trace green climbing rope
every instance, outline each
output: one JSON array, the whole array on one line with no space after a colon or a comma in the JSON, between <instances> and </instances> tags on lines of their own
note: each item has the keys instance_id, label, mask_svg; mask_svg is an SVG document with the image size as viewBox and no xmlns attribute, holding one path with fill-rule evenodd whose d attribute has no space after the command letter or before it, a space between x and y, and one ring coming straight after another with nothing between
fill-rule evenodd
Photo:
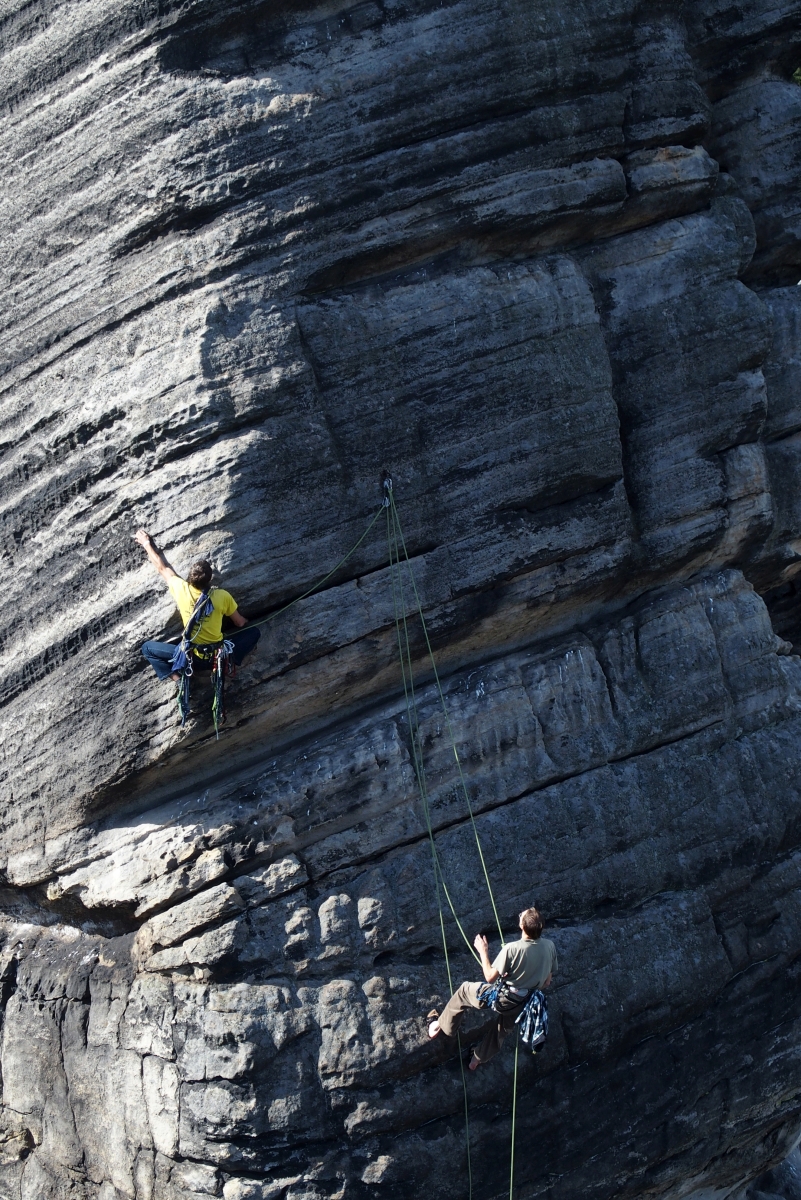
<instances>
[{"instance_id":1,"label":"green climbing rope","mask_svg":"<svg viewBox=\"0 0 801 1200\"><path fill-rule=\"evenodd\" d=\"M514 1200L515 1141L517 1088L518 1070L519 1034L519 1029L515 1025L515 1051L513 1081L513 1098L511 1122L510 1180L509 1193L509 1200Z\"/></svg>"},{"instance_id":2,"label":"green climbing rope","mask_svg":"<svg viewBox=\"0 0 801 1200\"><path fill-rule=\"evenodd\" d=\"M455 738L443 692L412 567L394 499L391 480L386 480L385 485L390 503L389 505L403 552L414 594L415 601L440 701L466 804L488 894L493 911L501 943L505 944L502 928L477 828L473 809L459 756Z\"/></svg>"},{"instance_id":3,"label":"green climbing rope","mask_svg":"<svg viewBox=\"0 0 801 1200\"><path fill-rule=\"evenodd\" d=\"M314 584L308 590L285 605L262 618L254 621L249 621L247 625L254 626L263 625L280 615L322 587L352 556L366 538L376 523L383 510L388 506L383 502L359 538L338 563L321 579Z\"/></svg>"},{"instance_id":4,"label":"green climbing rope","mask_svg":"<svg viewBox=\"0 0 801 1200\"><path fill-rule=\"evenodd\" d=\"M435 841L423 760L422 744L413 675L411 646L408 627L406 598L403 580L403 566L408 574L448 734L451 744L485 882L501 942L505 941L473 810L431 643L415 578L393 493L391 480L386 479L384 500L357 541L327 574L299 596L265 617L248 623L257 626L269 622L318 590L350 559L374 527L382 511L386 509L388 552L394 614L414 773L421 797L431 851L442 942L449 988L454 992L442 901L444 896L458 930L474 959L478 956L460 921L448 889ZM469 1200L472 1200L472 1180L467 1083L459 1040L461 1074L463 1083ZM518 1051L517 1039L515 1053L510 1176L510 1200L513 1200Z\"/></svg>"},{"instance_id":5,"label":"green climbing rope","mask_svg":"<svg viewBox=\"0 0 801 1200\"><path fill-rule=\"evenodd\" d=\"M388 542L390 558L390 573L402 675L410 733L414 770L420 792L432 852L437 885L443 892L457 927L471 954L479 961L478 956L460 921L445 881L435 844L426 780L422 756L422 747L412 671L412 659L406 614L405 596L398 552L397 534L389 506L387 510Z\"/></svg>"},{"instance_id":6,"label":"green climbing rope","mask_svg":"<svg viewBox=\"0 0 801 1200\"><path fill-rule=\"evenodd\" d=\"M458 929L472 954L477 957L460 921L448 891L433 832L423 758L412 666L412 654L409 636L400 555L402 549L427 650L471 823L479 858L501 941L505 941L473 810L427 628L420 598L394 498L391 479L385 481L387 517L387 535L394 613L414 770L423 806L432 857L442 940L449 986L452 994L453 986L445 929L442 899L444 895ZM516 1031L511 1124L510 1173L509 1198L514 1200L516 1111L520 1031ZM464 1099L469 1196L472 1200L472 1175L470 1151L468 1099L464 1063L460 1054Z\"/></svg>"},{"instance_id":7,"label":"green climbing rope","mask_svg":"<svg viewBox=\"0 0 801 1200\"><path fill-rule=\"evenodd\" d=\"M470 950L474 953L459 921L446 887L435 842L429 807L412 670L411 653L403 599L403 590L396 535L394 539L389 505L387 508L387 537L393 606L414 771L420 792L427 826L436 890L440 930L449 989L452 995L454 989L445 927L442 897L444 892L455 921ZM466 1159L468 1175L468 1200L472 1200L472 1179L467 1082L463 1057L461 1051L461 1038L457 1036L463 1093L465 1120Z\"/></svg>"}]
</instances>

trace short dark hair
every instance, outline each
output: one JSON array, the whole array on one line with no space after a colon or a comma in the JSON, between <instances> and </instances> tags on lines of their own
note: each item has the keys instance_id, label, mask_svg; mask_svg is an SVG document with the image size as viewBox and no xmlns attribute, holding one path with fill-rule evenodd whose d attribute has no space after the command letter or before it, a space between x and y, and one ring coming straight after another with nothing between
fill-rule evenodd
<instances>
[{"instance_id":1,"label":"short dark hair","mask_svg":"<svg viewBox=\"0 0 801 1200\"><path fill-rule=\"evenodd\" d=\"M520 922L524 933L533 940L538 939L543 931L544 925L543 919L536 908L530 907L520 913Z\"/></svg>"},{"instance_id":2,"label":"short dark hair","mask_svg":"<svg viewBox=\"0 0 801 1200\"><path fill-rule=\"evenodd\" d=\"M198 560L191 565L187 577L187 581L190 585L204 591L210 585L213 574L213 569L211 563L206 560Z\"/></svg>"}]
</instances>

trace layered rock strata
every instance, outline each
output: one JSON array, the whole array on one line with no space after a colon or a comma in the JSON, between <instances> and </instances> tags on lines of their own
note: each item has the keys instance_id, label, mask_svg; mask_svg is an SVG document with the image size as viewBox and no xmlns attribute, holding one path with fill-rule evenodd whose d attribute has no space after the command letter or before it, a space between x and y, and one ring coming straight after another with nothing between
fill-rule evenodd
<instances>
[{"instance_id":1,"label":"layered rock strata","mask_svg":"<svg viewBox=\"0 0 801 1200\"><path fill-rule=\"evenodd\" d=\"M450 894L465 929L493 928L474 835L478 835L507 936L531 900L545 910L560 954L547 1050L518 1064L517 1197L793 1195L801 1117L798 1035L801 671L797 574L801 561L799 154L800 7L620 2L606 7L420 0L349 3L10 3L0 13L3 121L2 502L8 619L3 638L3 724L0 1185L2 1200L323 1200L468 1194L459 1061L425 1036L425 1013L448 993L425 818L416 789L400 672L384 517L322 590L277 614L346 554L378 508L389 472L476 822L473 829L406 575L404 579L433 827ZM144 666L140 642L178 629L172 607L130 536L146 524L179 570L207 554L250 617L274 617L230 693L229 722L217 742L199 681L191 726L180 731L171 694ZM468 1080L474 1197L508 1196L513 1056L508 1050ZM476 970L449 920L451 969L464 978Z\"/></svg>"}]
</instances>

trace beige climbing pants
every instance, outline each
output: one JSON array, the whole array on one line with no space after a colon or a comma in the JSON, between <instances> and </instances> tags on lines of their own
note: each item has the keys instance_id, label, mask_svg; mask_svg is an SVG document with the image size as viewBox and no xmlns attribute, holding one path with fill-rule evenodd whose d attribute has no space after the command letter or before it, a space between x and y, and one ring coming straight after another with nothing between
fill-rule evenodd
<instances>
[{"instance_id":1,"label":"beige climbing pants","mask_svg":"<svg viewBox=\"0 0 801 1200\"><path fill-rule=\"evenodd\" d=\"M474 1043L474 1053L479 1062L485 1063L498 1053L506 1036L514 1027L516 1019L526 1002L524 998L517 1000L502 996L499 1001L502 1011L487 1010L491 1018L478 1029L469 1033L468 1040ZM454 1037L458 1031L465 1012L470 1008L481 1009L479 995L488 985L484 983L464 982L449 1000L438 1020L442 1033L448 1037Z\"/></svg>"}]
</instances>

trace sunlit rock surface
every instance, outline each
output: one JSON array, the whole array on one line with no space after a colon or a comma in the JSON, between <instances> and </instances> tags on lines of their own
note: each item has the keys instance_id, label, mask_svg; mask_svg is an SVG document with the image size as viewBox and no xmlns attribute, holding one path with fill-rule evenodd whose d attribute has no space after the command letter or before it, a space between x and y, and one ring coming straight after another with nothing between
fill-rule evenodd
<instances>
[{"instance_id":1,"label":"sunlit rock surface","mask_svg":"<svg viewBox=\"0 0 801 1200\"><path fill-rule=\"evenodd\" d=\"M546 1051L519 1059L515 1197L797 1200L801 1119L801 552L801 106L801 4L533 4L519 0L300 1L7 0L0 5L2 513L6 622L3 638L0 1200L447 1200L468 1195L460 1063L425 1035L427 1012L448 994L426 822L417 793L397 648L385 515L323 589L273 619L229 693L229 721L216 741L202 681L188 728L138 653L144 639L179 631L171 602L130 536L146 525L178 570L208 555L248 616L262 619L302 594L346 554L378 509L390 473L475 820L474 832L407 578L404 582L433 826L451 897L467 932L495 929L475 840L477 832L507 936L525 903L541 905L560 953ZM508 1197L513 1051L468 1078L474 1200ZM476 974L454 922L447 922L451 967L458 979Z\"/></svg>"}]
</instances>

